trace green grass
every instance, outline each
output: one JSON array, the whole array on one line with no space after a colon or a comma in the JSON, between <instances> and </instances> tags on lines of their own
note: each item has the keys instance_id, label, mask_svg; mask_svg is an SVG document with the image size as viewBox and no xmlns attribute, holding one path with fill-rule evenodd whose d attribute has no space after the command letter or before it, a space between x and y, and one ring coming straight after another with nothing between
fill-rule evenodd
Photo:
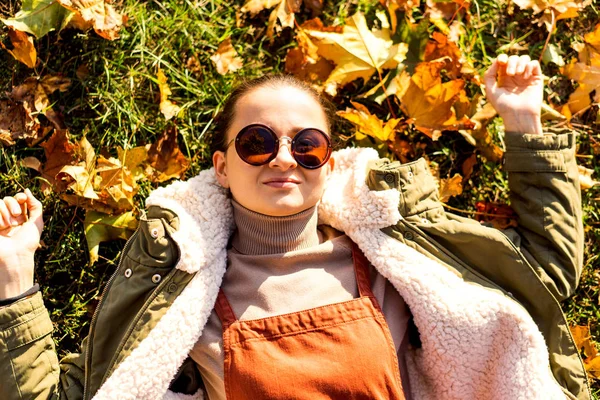
<instances>
[{"instance_id":1,"label":"green grass","mask_svg":"<svg viewBox=\"0 0 600 400\"><path fill-rule=\"evenodd\" d=\"M130 17L120 39L111 43L92 32L65 31L51 34L35 42L41 62L34 74L62 73L74 81L69 91L52 96L55 109L61 111L73 137L86 136L96 149L115 156L117 147L131 147L153 142L168 125L158 108L157 69L161 68L169 79L173 100L185 110L177 123L182 151L193 161L186 177L191 177L211 164L206 141L213 128L213 118L233 86L241 79L283 70L287 49L294 45L294 33L287 28L271 44L265 34L269 11L247 19L240 26L236 25L236 12L243 2L196 0L123 0L120 10ZM44 199L46 227L42 238L43 246L37 253L37 278L41 285L55 325L54 337L62 354L78 350L78 344L88 331L90 319L102 288L116 267L123 245L120 241L101 246L100 261L93 266L89 266L83 230L84 210L70 207L54 195ZM532 12L525 12L508 2L481 0L472 3L470 20L460 43L461 50L479 72L485 70L500 47L510 54L516 54L520 46L534 58L539 57L546 37L546 29L531 24ZM583 204L586 229L586 263L579 290L564 306L571 324L590 325L595 338L599 338L600 220L600 189L594 188L584 192ZM472 212L477 201L507 201L506 175L497 163L488 162L479 156L473 175L466 183L463 195L450 199L449 206ZM460 165L474 150L459 134L449 132L436 142L412 130L406 137L425 145L417 149L414 157L425 156L439 165L441 178L460 172ZM20 166L19 160L28 156L44 157L41 147L28 148L21 143L11 148L0 148L0 198L31 186L39 197L39 175ZM579 18L559 22L551 41L558 47L566 61L577 55L571 44L576 37L592 30L600 16L591 5ZM592 157L591 137L600 140L596 106L574 121L583 133L579 139L580 163L595 170L595 176L600 177L599 156ZM328 1L321 17L326 24L340 23L359 8L372 18L378 6L375 0ZM222 77L217 73L210 60L220 41L229 37L244 60L244 69ZM14 61L7 52L0 50L0 93L8 92L33 72ZM543 71L549 78L545 91L555 104L565 104L574 85L559 73L557 66L547 65ZM348 86L335 100L341 110L357 95L368 90L360 81ZM136 204L143 209L145 197L157 184L142 181ZM20 8L17 0L0 3L0 15L10 15ZM89 68L89 75L82 81L75 73L83 64ZM381 117L387 116L388 109L374 104L369 107ZM498 143L502 132L499 119L491 126ZM338 123L339 133L350 136L352 131L348 124ZM186 68L189 58L197 59L201 69ZM481 93L481 89L469 85L467 93L471 96ZM7 43L6 28L0 28L0 40ZM298 15L300 22L310 18L309 12ZM594 394L600 394L600 384L594 382ZM378 82L375 77L365 84L368 88ZM423 19L422 12L415 12L414 19Z\"/></svg>"}]
</instances>

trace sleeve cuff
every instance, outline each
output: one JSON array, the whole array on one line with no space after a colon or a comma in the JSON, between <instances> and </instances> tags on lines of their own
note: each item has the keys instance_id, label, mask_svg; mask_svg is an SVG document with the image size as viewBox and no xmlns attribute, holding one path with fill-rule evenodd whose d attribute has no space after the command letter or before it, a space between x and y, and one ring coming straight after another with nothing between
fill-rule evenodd
<instances>
[{"instance_id":1,"label":"sleeve cuff","mask_svg":"<svg viewBox=\"0 0 600 400\"><path fill-rule=\"evenodd\" d=\"M506 150L503 162L505 170L509 172L566 172L568 164L574 161L575 135L572 131L563 129L556 129L548 131L543 135L525 134L520 134L507 132L505 139Z\"/></svg>"},{"instance_id":2,"label":"sleeve cuff","mask_svg":"<svg viewBox=\"0 0 600 400\"><path fill-rule=\"evenodd\" d=\"M44 305L41 293L37 292L33 296L22 299L7 307L0 309L0 340L5 342L9 350L17 348L37 340L42 337L52 333L53 326L47 311Z\"/></svg>"}]
</instances>

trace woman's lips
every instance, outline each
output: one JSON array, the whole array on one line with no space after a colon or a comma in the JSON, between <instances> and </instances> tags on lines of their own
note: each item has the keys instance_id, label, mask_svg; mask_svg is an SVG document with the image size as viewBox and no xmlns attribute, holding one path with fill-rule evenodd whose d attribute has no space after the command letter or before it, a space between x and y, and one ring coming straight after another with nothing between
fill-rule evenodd
<instances>
[{"instance_id":1,"label":"woman's lips","mask_svg":"<svg viewBox=\"0 0 600 400\"><path fill-rule=\"evenodd\" d=\"M264 182L264 184L270 187L277 188L292 188L297 187L297 186L300 182L300 181L293 179L273 179L268 181Z\"/></svg>"}]
</instances>

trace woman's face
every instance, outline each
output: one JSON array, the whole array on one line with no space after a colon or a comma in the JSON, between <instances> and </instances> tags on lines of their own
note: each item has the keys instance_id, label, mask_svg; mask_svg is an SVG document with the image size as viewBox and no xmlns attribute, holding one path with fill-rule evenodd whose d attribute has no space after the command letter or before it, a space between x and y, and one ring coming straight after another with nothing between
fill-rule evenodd
<instances>
[{"instance_id":1,"label":"woman's face","mask_svg":"<svg viewBox=\"0 0 600 400\"><path fill-rule=\"evenodd\" d=\"M284 216L296 214L317 204L321 197L328 177L334 166L333 157L321 168L310 170L302 167L293 159L288 141L283 141L275 158L267 164L260 166L253 166L243 161L238 155L232 143L224 152L218 151L212 156L218 182L224 187L229 188L234 199L248 209L262 214L274 216ZM265 86L254 89L239 99L236 105L234 118L227 133L227 143L234 139L240 130L250 124L259 123L269 126L278 137L287 136L292 138L303 128L317 128L329 134L326 116L320 105L311 95L300 89L285 85L275 87Z\"/></svg>"}]
</instances>

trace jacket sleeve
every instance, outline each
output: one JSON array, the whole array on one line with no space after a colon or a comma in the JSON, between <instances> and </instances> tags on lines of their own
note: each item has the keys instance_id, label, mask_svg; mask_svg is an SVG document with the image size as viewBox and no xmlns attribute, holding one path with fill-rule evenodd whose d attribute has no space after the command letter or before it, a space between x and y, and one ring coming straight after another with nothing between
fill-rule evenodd
<instances>
[{"instance_id":1,"label":"jacket sleeve","mask_svg":"<svg viewBox=\"0 0 600 400\"><path fill-rule=\"evenodd\" d=\"M504 231L525 256L549 289L560 302L572 294L578 285L582 268L584 234L582 220L581 198L578 169L575 158L575 134L568 130L556 130L551 133L539 135L507 133L505 138L506 150L503 166L508 173L511 205L518 215L518 227Z\"/></svg>"},{"instance_id":2,"label":"jacket sleeve","mask_svg":"<svg viewBox=\"0 0 600 400\"><path fill-rule=\"evenodd\" d=\"M68 356L59 364L51 334L53 327L48 313L43 303L42 296L40 292L32 296L18 301L8 306L0 308L0 400L27 399L75 400L83 398L83 354L72 354Z\"/></svg>"}]
</instances>

